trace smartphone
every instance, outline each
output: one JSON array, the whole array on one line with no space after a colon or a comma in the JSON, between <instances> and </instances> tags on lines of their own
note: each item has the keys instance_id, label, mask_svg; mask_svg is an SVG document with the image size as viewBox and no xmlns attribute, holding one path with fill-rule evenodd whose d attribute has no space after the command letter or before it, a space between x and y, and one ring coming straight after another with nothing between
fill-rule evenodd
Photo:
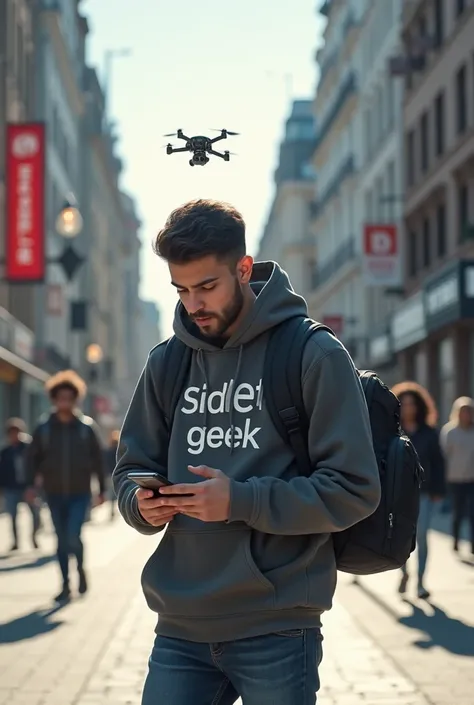
<instances>
[{"instance_id":1,"label":"smartphone","mask_svg":"<svg viewBox=\"0 0 474 705\"><path fill-rule=\"evenodd\" d=\"M127 474L128 479L133 480L136 484L145 489L150 489L154 491L154 496L156 497L160 496L158 489L164 486L173 486L173 483L168 480L167 478L160 474L155 472L141 471L132 471ZM194 496L191 494L182 494L178 495L168 494L163 496L171 497L176 496L184 497L189 496Z\"/></svg>"}]
</instances>

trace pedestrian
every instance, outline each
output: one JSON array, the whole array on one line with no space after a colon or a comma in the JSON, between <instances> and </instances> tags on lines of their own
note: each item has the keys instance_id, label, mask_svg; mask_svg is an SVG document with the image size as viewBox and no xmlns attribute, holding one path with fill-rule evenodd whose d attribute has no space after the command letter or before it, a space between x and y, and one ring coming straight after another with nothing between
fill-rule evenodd
<instances>
[{"instance_id":1,"label":"pedestrian","mask_svg":"<svg viewBox=\"0 0 474 705\"><path fill-rule=\"evenodd\" d=\"M19 549L18 511L18 507L21 502L25 501L30 511L31 517L31 543L34 549L38 549L37 536L40 525L40 503L36 498L29 502L25 495L27 488L27 478L26 455L31 438L26 432L26 424L21 418L10 418L6 423L7 444L0 452L0 487L3 491L5 500L6 510L11 519L12 539L11 552Z\"/></svg>"},{"instance_id":2,"label":"pedestrian","mask_svg":"<svg viewBox=\"0 0 474 705\"><path fill-rule=\"evenodd\" d=\"M62 578L62 589L55 599L60 603L70 598L69 567L69 554L73 555L77 562L79 594L83 594L89 589L84 564L84 550L81 533L91 496L91 477L96 474L99 484L98 504L103 502L104 486L104 475L102 450L91 420L80 412L78 405L85 395L87 389L85 383L74 371L68 370L57 373L48 380L45 387L53 406L53 410L47 419L39 424L34 433L29 452L29 469L30 493L35 494L34 488L42 484L57 538L57 556Z\"/></svg>"},{"instance_id":3,"label":"pedestrian","mask_svg":"<svg viewBox=\"0 0 474 705\"><path fill-rule=\"evenodd\" d=\"M110 517L111 521L115 518L116 510L116 498L112 482L112 475L115 468L117 452L120 436L120 430L117 429L110 432L108 445L104 452L104 465L107 478L107 497L110 504Z\"/></svg>"},{"instance_id":4,"label":"pedestrian","mask_svg":"<svg viewBox=\"0 0 474 705\"><path fill-rule=\"evenodd\" d=\"M433 399L427 390L416 382L406 381L393 386L392 391L399 399L401 403L401 425L405 435L409 437L417 452L424 471L424 480L421 488L420 507L417 528L418 570L417 595L421 599L429 599L430 593L426 588L424 582L428 556L428 534L431 524L435 506L440 503L445 495L445 463L440 444L439 434L436 428L438 417L436 406ZM406 594L409 577L407 566L403 565L402 574L399 586L399 594Z\"/></svg>"},{"instance_id":5,"label":"pedestrian","mask_svg":"<svg viewBox=\"0 0 474 705\"><path fill-rule=\"evenodd\" d=\"M441 435L442 442L447 461L447 477L452 496L452 530L454 542L453 547L456 553L459 549L459 543L461 528L465 518L468 518L470 525L471 552L474 556L474 399L463 395L454 401L449 422L443 427Z\"/></svg>"},{"instance_id":6,"label":"pedestrian","mask_svg":"<svg viewBox=\"0 0 474 705\"><path fill-rule=\"evenodd\" d=\"M119 509L126 521L142 534L155 535L167 526L165 535L143 571L142 584L149 607L160 614L141 705L229 705L241 697L245 705L314 705L319 687L318 667L322 657L321 614L331 606L336 583L336 565L331 532L343 530L373 513L380 499L380 479L372 444L367 405L353 364L343 345L326 330L315 331L305 346L301 383L310 421L309 453L314 470L309 477L297 474L295 455L276 430L266 407L262 380L265 351L272 329L292 317L307 316L306 301L293 291L287 275L275 262L255 263L246 252L244 220L231 205L201 199L176 208L157 237L154 251L168 263L172 283L179 295L174 322L175 335L189 350L192 360L174 418L165 418L159 399L167 379L162 366L167 344L158 345L150 354L124 421L114 481ZM128 477L128 471L155 471L172 481L171 496L137 488Z\"/></svg>"}]
</instances>

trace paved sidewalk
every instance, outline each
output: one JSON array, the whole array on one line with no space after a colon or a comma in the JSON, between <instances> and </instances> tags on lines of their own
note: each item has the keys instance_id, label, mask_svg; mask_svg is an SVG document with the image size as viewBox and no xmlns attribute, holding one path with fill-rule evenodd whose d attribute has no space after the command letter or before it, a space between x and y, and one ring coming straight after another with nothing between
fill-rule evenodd
<instances>
[{"instance_id":1,"label":"paved sidewalk","mask_svg":"<svg viewBox=\"0 0 474 705\"><path fill-rule=\"evenodd\" d=\"M391 573L361 579L359 587L344 581L338 592L338 603L349 610L361 632L380 648L403 675L417 686L430 705L474 705L474 561L469 554L467 541L462 544L460 555L456 556L451 550L452 540L444 533L430 532L430 556L425 586L432 592L429 602L416 599L416 561L411 560L412 575L404 600L397 592L399 575Z\"/></svg>"},{"instance_id":2,"label":"paved sidewalk","mask_svg":"<svg viewBox=\"0 0 474 705\"><path fill-rule=\"evenodd\" d=\"M157 539L140 537L119 519L110 524L105 507L94 511L93 520L85 530L91 585L90 593L59 610L52 609L50 597L58 587L57 568L47 555L53 551L52 535L43 535L39 557L31 551L0 559L0 705L138 705L153 636L154 617L147 609L139 585L140 572ZM346 576L341 576L336 607L325 618L324 662L321 670L322 688L318 705L458 705L473 705L468 690L474 688L474 602L472 596L474 569L459 563L450 555L446 537L434 535L432 585L437 584L437 603L447 616L423 617L418 613L421 607L416 601L416 625L408 616L413 606L402 603L394 591L396 575L363 579L364 588L352 585ZM0 517L0 557L6 548L6 517ZM423 635L430 634L436 645L421 649L416 643ZM404 625L399 620L403 614L408 618Z\"/></svg>"}]
</instances>

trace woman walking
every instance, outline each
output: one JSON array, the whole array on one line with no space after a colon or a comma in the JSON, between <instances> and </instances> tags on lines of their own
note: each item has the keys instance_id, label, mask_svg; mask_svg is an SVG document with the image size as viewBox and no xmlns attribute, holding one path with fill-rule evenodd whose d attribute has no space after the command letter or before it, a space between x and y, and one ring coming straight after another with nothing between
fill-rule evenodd
<instances>
[{"instance_id":1,"label":"woman walking","mask_svg":"<svg viewBox=\"0 0 474 705\"><path fill-rule=\"evenodd\" d=\"M404 432L411 440L417 452L424 471L424 480L421 490L419 518L417 528L418 566L418 574L417 593L419 598L426 599L431 595L424 585L424 577L426 569L428 554L428 531L430 527L435 503L440 502L445 493L445 473L444 460L440 445L439 436L436 426L438 415L434 401L425 388L414 382L407 381L396 385L392 390L401 402L401 425ZM399 594L405 594L409 578L406 564L402 569L402 575L399 587Z\"/></svg>"},{"instance_id":2,"label":"woman walking","mask_svg":"<svg viewBox=\"0 0 474 705\"><path fill-rule=\"evenodd\" d=\"M472 398L464 396L455 400L451 413L450 422L443 427L441 434L441 440L447 463L447 480L450 486L452 496L453 514L452 528L454 543L454 551L458 552L461 527L464 519L469 518L471 534L471 551L474 556L474 402Z\"/></svg>"}]
</instances>

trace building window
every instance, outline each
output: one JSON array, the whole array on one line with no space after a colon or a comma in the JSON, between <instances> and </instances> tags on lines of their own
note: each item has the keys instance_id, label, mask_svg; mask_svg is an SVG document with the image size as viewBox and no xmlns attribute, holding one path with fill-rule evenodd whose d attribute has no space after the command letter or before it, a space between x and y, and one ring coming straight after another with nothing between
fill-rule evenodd
<instances>
[{"instance_id":1,"label":"building window","mask_svg":"<svg viewBox=\"0 0 474 705\"><path fill-rule=\"evenodd\" d=\"M410 231L408 241L408 268L409 276L415 276L417 272L418 268L417 243L417 233L414 231Z\"/></svg>"},{"instance_id":2,"label":"building window","mask_svg":"<svg viewBox=\"0 0 474 705\"><path fill-rule=\"evenodd\" d=\"M465 184L461 184L458 189L458 202L459 224L459 239L462 240L467 236L467 230L469 222L469 217L468 186Z\"/></svg>"},{"instance_id":3,"label":"building window","mask_svg":"<svg viewBox=\"0 0 474 705\"><path fill-rule=\"evenodd\" d=\"M421 168L424 173L427 170L429 165L429 146L428 123L428 113L426 112L421 116L420 131L420 137L421 159Z\"/></svg>"},{"instance_id":4,"label":"building window","mask_svg":"<svg viewBox=\"0 0 474 705\"><path fill-rule=\"evenodd\" d=\"M415 181L415 133L413 129L407 134L406 145L406 153L407 175L407 183L409 187L413 186Z\"/></svg>"},{"instance_id":5,"label":"building window","mask_svg":"<svg viewBox=\"0 0 474 705\"><path fill-rule=\"evenodd\" d=\"M434 35L436 49L437 48L441 47L444 39L444 0L435 0L434 5Z\"/></svg>"},{"instance_id":6,"label":"building window","mask_svg":"<svg viewBox=\"0 0 474 705\"><path fill-rule=\"evenodd\" d=\"M437 219L437 254L440 258L444 257L447 251L446 226L446 208L444 204L440 204L437 208L436 221Z\"/></svg>"},{"instance_id":7,"label":"building window","mask_svg":"<svg viewBox=\"0 0 474 705\"><path fill-rule=\"evenodd\" d=\"M459 17L462 15L466 8L466 1L464 0L456 0L456 16Z\"/></svg>"},{"instance_id":8,"label":"building window","mask_svg":"<svg viewBox=\"0 0 474 705\"><path fill-rule=\"evenodd\" d=\"M431 244L430 240L431 238L430 225L430 221L428 217L423 220L423 231L422 229L423 237L422 245L423 257L423 267L429 267L431 262Z\"/></svg>"},{"instance_id":9,"label":"building window","mask_svg":"<svg viewBox=\"0 0 474 705\"><path fill-rule=\"evenodd\" d=\"M456 104L457 120L456 119L458 135L464 133L467 128L467 76L466 65L463 65L456 74Z\"/></svg>"},{"instance_id":10,"label":"building window","mask_svg":"<svg viewBox=\"0 0 474 705\"><path fill-rule=\"evenodd\" d=\"M397 197L396 190L395 165L393 161L388 164L387 171L387 215L389 220L392 220L394 217L394 201Z\"/></svg>"},{"instance_id":11,"label":"building window","mask_svg":"<svg viewBox=\"0 0 474 705\"><path fill-rule=\"evenodd\" d=\"M435 128L436 150L436 155L441 156L444 151L445 116L445 106L444 91L441 91L437 96L435 100Z\"/></svg>"}]
</instances>

